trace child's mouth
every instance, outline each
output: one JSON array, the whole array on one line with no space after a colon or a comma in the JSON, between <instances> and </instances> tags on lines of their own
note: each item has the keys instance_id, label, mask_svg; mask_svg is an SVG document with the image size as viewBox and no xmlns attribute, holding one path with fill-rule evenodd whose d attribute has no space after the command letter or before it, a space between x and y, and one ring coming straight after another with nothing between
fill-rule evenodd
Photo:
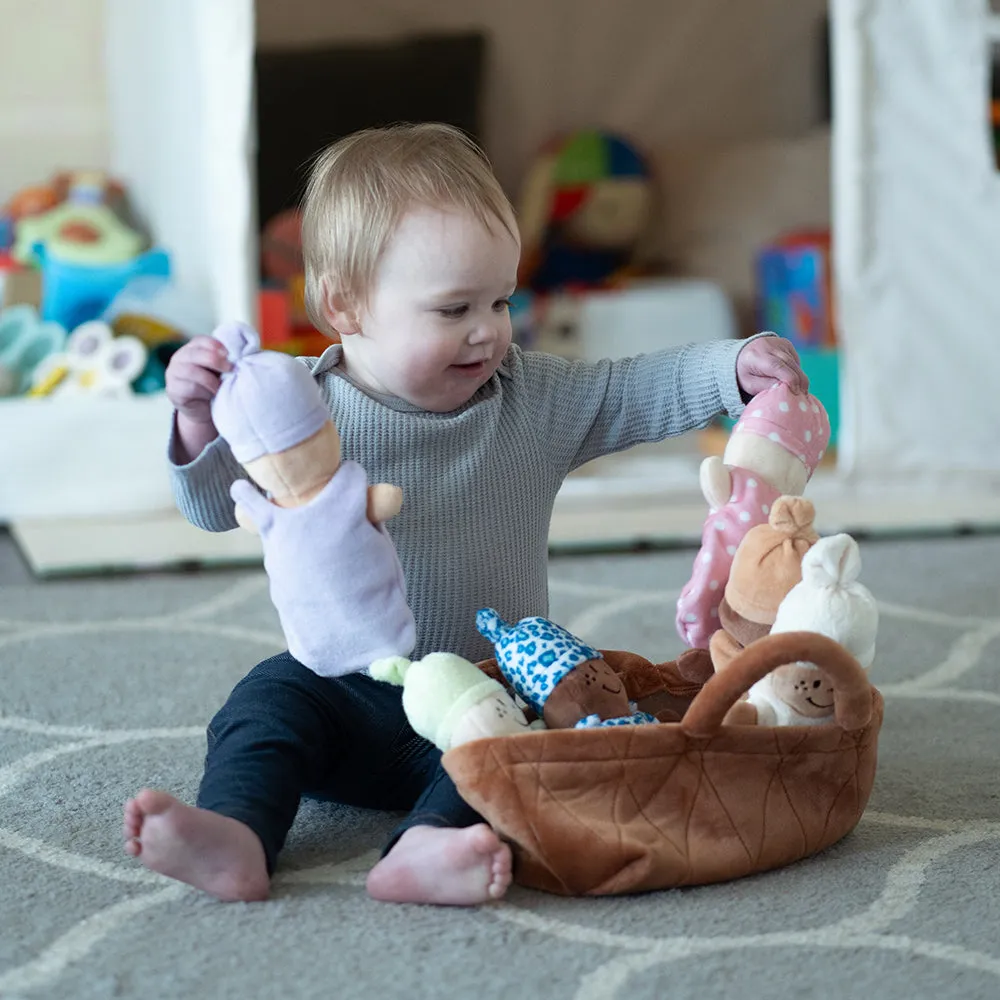
<instances>
[{"instance_id":1,"label":"child's mouth","mask_svg":"<svg viewBox=\"0 0 1000 1000\"><path fill-rule=\"evenodd\" d=\"M450 368L464 375L471 376L477 376L482 374L486 368L486 361L481 359L475 362L463 364L453 364Z\"/></svg>"}]
</instances>

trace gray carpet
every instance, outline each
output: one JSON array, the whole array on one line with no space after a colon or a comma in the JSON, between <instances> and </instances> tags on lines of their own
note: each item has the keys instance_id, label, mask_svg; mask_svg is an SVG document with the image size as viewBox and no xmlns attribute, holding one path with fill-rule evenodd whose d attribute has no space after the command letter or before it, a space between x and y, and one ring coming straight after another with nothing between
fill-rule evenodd
<instances>
[{"instance_id":1,"label":"gray carpet","mask_svg":"<svg viewBox=\"0 0 1000 1000\"><path fill-rule=\"evenodd\" d=\"M504 903L468 910L378 904L365 897L362 878L394 816L306 803L301 809L269 903L226 906L148 873L120 850L121 801L147 783L191 800L200 774L204 724L238 678L280 642L261 571L33 582L7 537L0 533L0 996L7 998L415 998L712 998L998 998L1000 985L1000 537L863 542L864 579L882 603L883 623L873 678L887 698L879 772L869 809L856 832L822 855L777 872L722 885L615 899L564 899L515 888ZM553 617L599 646L634 649L658 660L678 653L671 603L690 568L691 552L557 558L551 565Z\"/></svg>"}]
</instances>

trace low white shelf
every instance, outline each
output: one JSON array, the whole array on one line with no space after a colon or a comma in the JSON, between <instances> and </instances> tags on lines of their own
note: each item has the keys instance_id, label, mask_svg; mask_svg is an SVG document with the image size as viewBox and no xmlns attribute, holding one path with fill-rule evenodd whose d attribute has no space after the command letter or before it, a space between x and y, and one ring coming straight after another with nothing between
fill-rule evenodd
<instances>
[{"instance_id":1,"label":"low white shelf","mask_svg":"<svg viewBox=\"0 0 1000 1000\"><path fill-rule=\"evenodd\" d=\"M166 463L166 446L172 409L164 393L121 399L95 399L21 398L0 400L0 521L128 516L172 508L173 504Z\"/></svg>"}]
</instances>

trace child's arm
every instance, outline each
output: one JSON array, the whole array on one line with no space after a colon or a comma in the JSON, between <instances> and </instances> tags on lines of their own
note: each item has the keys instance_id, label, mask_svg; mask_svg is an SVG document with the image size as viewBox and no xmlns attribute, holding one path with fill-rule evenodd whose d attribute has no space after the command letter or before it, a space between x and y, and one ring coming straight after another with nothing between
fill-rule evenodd
<instances>
[{"instance_id":1,"label":"child's arm","mask_svg":"<svg viewBox=\"0 0 1000 1000\"><path fill-rule=\"evenodd\" d=\"M172 356L166 372L166 392L176 411L168 447L168 458L175 501L183 516L193 524L206 530L223 531L238 527L228 489L236 479L246 478L246 473L233 457L227 445L219 436L211 417L211 404L219 386L221 374L231 368L224 346L215 338L199 336L193 338Z\"/></svg>"},{"instance_id":2,"label":"child's arm","mask_svg":"<svg viewBox=\"0 0 1000 1000\"><path fill-rule=\"evenodd\" d=\"M574 362L544 354L521 353L524 390L534 424L544 435L543 444L554 462L567 472L594 458L644 442L659 441L706 425L721 410L738 417L744 407L736 372L737 356L750 340L723 340L694 344L616 361Z\"/></svg>"},{"instance_id":3,"label":"child's arm","mask_svg":"<svg viewBox=\"0 0 1000 1000\"><path fill-rule=\"evenodd\" d=\"M176 421L168 448L168 461L175 502L182 515L195 526L210 531L226 531L238 527L229 488L236 480L249 478L244 469L234 458L226 442L220 436L211 441L193 461L186 463L178 452Z\"/></svg>"}]
</instances>

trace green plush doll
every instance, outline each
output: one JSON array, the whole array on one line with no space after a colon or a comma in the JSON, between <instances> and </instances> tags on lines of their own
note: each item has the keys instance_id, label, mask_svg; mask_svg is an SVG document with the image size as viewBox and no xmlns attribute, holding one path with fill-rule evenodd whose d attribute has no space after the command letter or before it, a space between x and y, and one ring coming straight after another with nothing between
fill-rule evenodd
<instances>
[{"instance_id":1,"label":"green plush doll","mask_svg":"<svg viewBox=\"0 0 1000 1000\"><path fill-rule=\"evenodd\" d=\"M486 675L468 660L451 653L435 652L416 662L397 656L376 660L370 667L371 677L403 686L403 707L412 728L443 751L472 740L522 733L530 727L524 714L501 684ZM543 727L539 722L530 728Z\"/></svg>"}]
</instances>

